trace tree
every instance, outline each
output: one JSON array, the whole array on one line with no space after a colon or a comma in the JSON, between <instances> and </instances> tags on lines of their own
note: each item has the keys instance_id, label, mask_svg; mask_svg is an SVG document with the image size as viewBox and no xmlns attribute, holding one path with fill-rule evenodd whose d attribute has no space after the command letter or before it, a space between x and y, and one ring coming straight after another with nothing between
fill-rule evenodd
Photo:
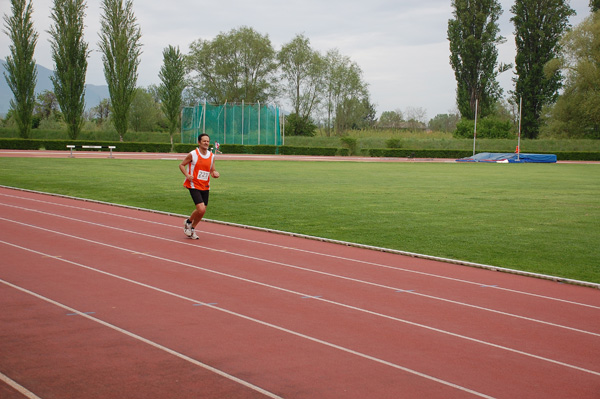
<instances>
[{"instance_id":1,"label":"tree","mask_svg":"<svg viewBox=\"0 0 600 399\"><path fill-rule=\"evenodd\" d=\"M286 135L293 136L307 136L311 137L315 135L317 127L310 119L300 118L297 114L293 113L288 115L285 119L285 129Z\"/></svg>"},{"instance_id":2,"label":"tree","mask_svg":"<svg viewBox=\"0 0 600 399\"><path fill-rule=\"evenodd\" d=\"M600 0L590 0L589 5L592 13L594 13L600 10Z\"/></svg>"},{"instance_id":3,"label":"tree","mask_svg":"<svg viewBox=\"0 0 600 399\"><path fill-rule=\"evenodd\" d=\"M374 126L376 113L374 106L370 102L368 94L358 97L352 96L344 99L344 101L336 108L336 131L340 133L346 130L356 130L368 128Z\"/></svg>"},{"instance_id":4,"label":"tree","mask_svg":"<svg viewBox=\"0 0 600 399\"><path fill-rule=\"evenodd\" d=\"M56 95L50 91L46 90L38 95L36 101L34 108L34 114L41 119L48 119L60 115L59 108L59 104Z\"/></svg>"},{"instance_id":5,"label":"tree","mask_svg":"<svg viewBox=\"0 0 600 399\"><path fill-rule=\"evenodd\" d=\"M108 120L110 113L110 100L105 98L101 100L99 104L91 109L90 112L95 121L97 125L101 125Z\"/></svg>"},{"instance_id":6,"label":"tree","mask_svg":"<svg viewBox=\"0 0 600 399\"><path fill-rule=\"evenodd\" d=\"M62 119L62 115L54 92L45 90L36 97L32 118L32 128L35 129L39 128L43 123L56 126L56 122L60 122Z\"/></svg>"},{"instance_id":7,"label":"tree","mask_svg":"<svg viewBox=\"0 0 600 399\"><path fill-rule=\"evenodd\" d=\"M134 15L131 0L126 0L124 5L122 0L103 0L101 6L103 13L101 17L101 28L99 45L103 61L105 78L108 85L111 103L112 120L122 142L127 131L129 110L131 103L134 98L141 52L141 31Z\"/></svg>"},{"instance_id":8,"label":"tree","mask_svg":"<svg viewBox=\"0 0 600 399\"><path fill-rule=\"evenodd\" d=\"M337 134L357 124L357 120L362 119L368 123L372 123L375 117L374 108L370 102L366 83L362 80L362 71L356 63L351 61L349 57L341 55L337 49L328 52L326 58L327 65L326 76L327 120L327 134L330 135L330 130L332 126Z\"/></svg>"},{"instance_id":9,"label":"tree","mask_svg":"<svg viewBox=\"0 0 600 399\"><path fill-rule=\"evenodd\" d=\"M129 108L129 115L128 119L130 128L135 132L146 131L154 131L158 126L161 116L160 106L155 99L151 91L143 88L136 88L134 97Z\"/></svg>"},{"instance_id":10,"label":"tree","mask_svg":"<svg viewBox=\"0 0 600 399\"><path fill-rule=\"evenodd\" d=\"M276 76L277 64L275 60L275 53L268 35L262 35L247 26L232 30L228 33L221 33L211 41L199 39L190 44L190 51L186 58L186 64L189 71L193 72L192 83L197 90L198 94L209 102L222 104L226 101L232 102L265 103L273 99L276 94Z\"/></svg>"},{"instance_id":11,"label":"tree","mask_svg":"<svg viewBox=\"0 0 600 399\"><path fill-rule=\"evenodd\" d=\"M539 135L540 125L540 118L543 107L556 101L562 80L562 75L558 69L551 75L544 74L544 65L557 56L560 50L559 41L561 36L569 26L568 18L575 13L569 6L566 0L519 0L510 8L514 15L511 19L515 27L515 40L517 52L515 60L516 73L514 97L517 103L522 99L521 120L522 137L535 138Z\"/></svg>"},{"instance_id":12,"label":"tree","mask_svg":"<svg viewBox=\"0 0 600 399\"><path fill-rule=\"evenodd\" d=\"M298 118L308 120L313 112L318 106L322 100L324 89L325 61L321 55L316 51L310 48L309 39L302 35L297 35L291 42L283 46L277 56L284 80L286 84L286 93L291 102L294 112Z\"/></svg>"},{"instance_id":13,"label":"tree","mask_svg":"<svg viewBox=\"0 0 600 399\"><path fill-rule=\"evenodd\" d=\"M566 79L563 92L559 97L551 112L550 130L556 133L566 133L570 136L600 139L600 13L596 12L587 18L561 39L561 55L556 62L548 63L546 71L552 75L557 68L565 71Z\"/></svg>"},{"instance_id":14,"label":"tree","mask_svg":"<svg viewBox=\"0 0 600 399\"><path fill-rule=\"evenodd\" d=\"M85 109L85 78L87 69L88 45L83 39L84 22L86 5L84 0L55 0L51 15L54 24L48 32L51 37L52 56L55 66L54 74L51 78L54 88L54 92L61 109L67 128L68 134L71 139L77 139L84 122L83 116Z\"/></svg>"},{"instance_id":15,"label":"tree","mask_svg":"<svg viewBox=\"0 0 600 399\"><path fill-rule=\"evenodd\" d=\"M500 86L496 79L498 74L507 70L511 65L496 64L498 54L497 45L504 42L504 38L499 35L498 19L502 12L502 8L497 0L452 0L454 18L448 21L448 38L450 46L450 63L454 70L457 83L456 97L459 111L464 118L475 119L476 103L479 116L485 116L490 113L493 105L502 93Z\"/></svg>"},{"instance_id":16,"label":"tree","mask_svg":"<svg viewBox=\"0 0 600 399\"><path fill-rule=\"evenodd\" d=\"M420 107L408 107L405 111L405 115L407 122L407 127L411 130L415 130L422 129L426 128L427 118L427 112L424 108Z\"/></svg>"},{"instance_id":17,"label":"tree","mask_svg":"<svg viewBox=\"0 0 600 399\"><path fill-rule=\"evenodd\" d=\"M399 109L394 111L386 111L382 112L378 122L378 127L383 128L388 128L397 129L401 127L401 123L403 122L403 118L402 113Z\"/></svg>"},{"instance_id":18,"label":"tree","mask_svg":"<svg viewBox=\"0 0 600 399\"><path fill-rule=\"evenodd\" d=\"M429 122L429 127L432 131L449 132L454 131L460 118L458 114L439 114L432 118Z\"/></svg>"},{"instance_id":19,"label":"tree","mask_svg":"<svg viewBox=\"0 0 600 399\"><path fill-rule=\"evenodd\" d=\"M11 0L12 16L4 15L5 27L4 33L8 35L11 41L9 46L10 54L6 59L6 71L4 75L14 97L10 102L11 109L15 112L11 113L16 121L21 138L29 138L32 126L32 118L35 101L34 93L37 80L36 64L33 57L38 35L33 26L32 16L33 10L31 1L19 0Z\"/></svg>"},{"instance_id":20,"label":"tree","mask_svg":"<svg viewBox=\"0 0 600 399\"><path fill-rule=\"evenodd\" d=\"M182 95L185 88L185 67L184 58L179 49L170 45L163 50L163 64L160 70L159 75L161 83L158 89L158 94L161 104L162 110L168 121L171 146L173 151L173 136L180 128L180 119L182 100Z\"/></svg>"}]
</instances>

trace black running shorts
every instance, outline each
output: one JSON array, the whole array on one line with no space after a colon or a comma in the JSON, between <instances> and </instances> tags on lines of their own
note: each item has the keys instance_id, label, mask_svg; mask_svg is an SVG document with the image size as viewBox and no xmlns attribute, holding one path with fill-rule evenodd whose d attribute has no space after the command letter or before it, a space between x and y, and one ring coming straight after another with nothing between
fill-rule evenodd
<instances>
[{"instance_id":1,"label":"black running shorts","mask_svg":"<svg viewBox=\"0 0 600 399\"><path fill-rule=\"evenodd\" d=\"M196 205L200 203L204 203L206 207L208 205L209 195L209 191L205 190L189 189L189 191L193 200Z\"/></svg>"}]
</instances>

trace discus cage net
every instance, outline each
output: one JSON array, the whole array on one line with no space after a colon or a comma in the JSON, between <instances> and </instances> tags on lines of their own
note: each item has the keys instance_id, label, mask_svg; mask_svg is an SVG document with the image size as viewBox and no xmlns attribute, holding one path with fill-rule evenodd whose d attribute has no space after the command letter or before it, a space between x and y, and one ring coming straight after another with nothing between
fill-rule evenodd
<instances>
[{"instance_id":1,"label":"discus cage net","mask_svg":"<svg viewBox=\"0 0 600 399\"><path fill-rule=\"evenodd\" d=\"M218 142L222 144L259 145L283 145L282 129L279 108L273 105L234 103L227 103L219 105L201 103L193 107L183 107L181 118L181 137L182 143L197 143L197 139L200 134L205 133L211 137L211 142Z\"/></svg>"}]
</instances>

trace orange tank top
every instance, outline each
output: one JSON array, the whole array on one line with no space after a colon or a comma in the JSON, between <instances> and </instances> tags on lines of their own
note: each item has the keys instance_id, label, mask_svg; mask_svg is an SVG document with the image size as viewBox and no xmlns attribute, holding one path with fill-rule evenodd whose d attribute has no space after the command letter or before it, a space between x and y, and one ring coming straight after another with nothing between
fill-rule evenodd
<instances>
[{"instance_id":1,"label":"orange tank top","mask_svg":"<svg viewBox=\"0 0 600 399\"><path fill-rule=\"evenodd\" d=\"M191 183L187 178L184 182L184 187L201 190L209 190L210 174L213 164L213 155L210 151L205 155L201 154L198 148L190 153L192 156L192 161L187 165L189 174L193 176L193 180Z\"/></svg>"}]
</instances>

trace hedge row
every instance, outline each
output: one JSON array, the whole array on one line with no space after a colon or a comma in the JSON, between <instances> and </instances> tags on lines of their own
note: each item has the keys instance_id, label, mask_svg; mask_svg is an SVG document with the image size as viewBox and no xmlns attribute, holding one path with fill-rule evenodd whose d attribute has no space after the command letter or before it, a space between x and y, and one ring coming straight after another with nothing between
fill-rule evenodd
<instances>
[{"instance_id":1,"label":"hedge row","mask_svg":"<svg viewBox=\"0 0 600 399\"><path fill-rule=\"evenodd\" d=\"M470 150L452 150L436 149L422 150L400 149L371 149L369 152L369 156L374 157L392 157L415 158L443 158L458 159L472 156L473 152ZM568 160L573 161L600 161L600 152L570 151L558 151L550 153L556 155L559 161L564 161ZM542 154L549 152L536 152ZM478 151L482 152L486 151Z\"/></svg>"},{"instance_id":2,"label":"hedge row","mask_svg":"<svg viewBox=\"0 0 600 399\"><path fill-rule=\"evenodd\" d=\"M347 156L349 152L348 149L341 148L321 147L308 147L286 146L262 145L246 145L224 144L219 148L223 153L234 154L271 154L294 155L307 155L330 156L337 156L335 155Z\"/></svg>"},{"instance_id":3,"label":"hedge row","mask_svg":"<svg viewBox=\"0 0 600 399\"><path fill-rule=\"evenodd\" d=\"M107 141L83 140L50 140L28 139L0 138L0 148L5 149L32 150L68 150L67 145L76 145L76 150L81 150L81 146L87 145L100 146L104 147L102 151L108 151L108 146L113 146L117 147L112 151L119 152L170 152L172 146L168 143L145 143L129 142ZM191 148L195 148L193 145Z\"/></svg>"},{"instance_id":4,"label":"hedge row","mask_svg":"<svg viewBox=\"0 0 600 399\"><path fill-rule=\"evenodd\" d=\"M442 149L418 150L396 148L394 149L373 149L369 150L369 156L374 157L390 157L413 158L448 158L457 159L471 156L474 152L467 150L446 150Z\"/></svg>"},{"instance_id":5,"label":"hedge row","mask_svg":"<svg viewBox=\"0 0 600 399\"><path fill-rule=\"evenodd\" d=\"M599 152L567 151L559 151L557 152L553 152L557 157L558 161L567 161L565 160L574 161L600 161L600 154Z\"/></svg>"},{"instance_id":6,"label":"hedge row","mask_svg":"<svg viewBox=\"0 0 600 399\"><path fill-rule=\"evenodd\" d=\"M103 146L103 151L108 151L108 146L115 146L114 152L171 152L171 145L167 143L152 143L78 140L48 140L0 138L0 148L5 149L32 150L67 150L67 145L76 145L78 152L83 145L90 145ZM313 147L254 145L246 145L224 144L219 149L225 154L271 154L294 155L332 156L349 156L349 148ZM430 149L426 150L416 150L396 148L392 149L368 149L368 155L372 157L430 158L443 158L458 159L471 156L473 151L467 150ZM600 161L600 152L592 152L561 151L553 152L559 160L584 161ZM174 144L174 153L187 153L196 148L196 144Z\"/></svg>"},{"instance_id":7,"label":"hedge row","mask_svg":"<svg viewBox=\"0 0 600 399\"><path fill-rule=\"evenodd\" d=\"M106 141L72 140L50 140L28 139L0 138L0 149L38 150L42 149L49 150L67 150L67 145L77 145L76 150L81 150L80 146L87 145L103 146L102 151L108 151L108 146L115 146L114 152L171 152L171 145L168 143L153 143ZM223 144L219 147L221 152L231 154L273 154L296 155L318 155L325 156L348 155L348 150L341 148L317 147L276 146L270 145L247 145ZM195 144L174 144L174 153L186 153L191 151L198 146Z\"/></svg>"}]
</instances>

